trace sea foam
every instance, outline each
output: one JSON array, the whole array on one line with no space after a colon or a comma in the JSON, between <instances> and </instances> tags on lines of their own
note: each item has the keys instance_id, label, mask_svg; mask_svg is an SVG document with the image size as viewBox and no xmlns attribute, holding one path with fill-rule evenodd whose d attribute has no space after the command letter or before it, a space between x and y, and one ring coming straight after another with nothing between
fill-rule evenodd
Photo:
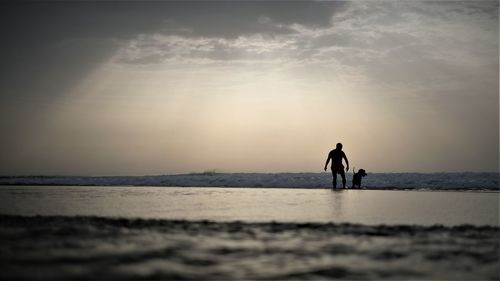
<instances>
[{"instance_id":1,"label":"sea foam","mask_svg":"<svg viewBox=\"0 0 500 281\"><path fill-rule=\"evenodd\" d=\"M170 186L211 187L272 187L295 188L326 188L331 186L331 173L218 173L208 172L206 173L197 173L173 175L143 176L109 176L91 177L69 176L6 176L0 177L0 185L79 185L112 186L126 185L131 186ZM362 187L374 189L414 189L437 190L486 190L499 191L499 173L372 173L368 172L368 176L364 177ZM348 172L347 177L348 186L351 185L352 174ZM338 186L342 185L339 178Z\"/></svg>"}]
</instances>

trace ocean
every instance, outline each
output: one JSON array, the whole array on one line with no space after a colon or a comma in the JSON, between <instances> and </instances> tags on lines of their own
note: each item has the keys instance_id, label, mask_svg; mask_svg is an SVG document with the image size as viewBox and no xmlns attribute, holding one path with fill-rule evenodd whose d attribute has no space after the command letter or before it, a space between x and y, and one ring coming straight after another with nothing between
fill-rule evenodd
<instances>
[{"instance_id":1,"label":"ocean","mask_svg":"<svg viewBox=\"0 0 500 281\"><path fill-rule=\"evenodd\" d=\"M134 186L172 186L195 187L272 187L295 188L326 188L331 187L331 172L315 173L221 173L209 171L208 172L172 175L138 176L100 176L96 177L82 176L0 176L0 185L66 185L121 186L127 185ZM500 185L499 180L500 174L491 172L477 173L466 172L446 173L372 173L368 170L368 175L362 180L362 186L369 189L391 189L442 190L488 190L499 191ZM347 185L351 187L352 173L346 173ZM339 180L338 186L342 185Z\"/></svg>"},{"instance_id":2,"label":"ocean","mask_svg":"<svg viewBox=\"0 0 500 281\"><path fill-rule=\"evenodd\" d=\"M499 193L494 191L390 190L352 190L265 188L90 186L0 186L0 279L59 279L166 280L234 279L253 280L315 279L372 280L388 279L439 280L496 280L500 279Z\"/></svg>"}]
</instances>

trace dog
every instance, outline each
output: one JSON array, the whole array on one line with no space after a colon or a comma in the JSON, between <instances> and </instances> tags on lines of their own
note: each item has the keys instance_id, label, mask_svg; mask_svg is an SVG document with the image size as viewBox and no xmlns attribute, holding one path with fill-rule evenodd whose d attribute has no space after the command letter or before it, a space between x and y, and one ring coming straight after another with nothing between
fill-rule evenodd
<instances>
[{"instance_id":1,"label":"dog","mask_svg":"<svg viewBox=\"0 0 500 281\"><path fill-rule=\"evenodd\" d=\"M353 173L352 188L360 188L361 188L361 182L363 177L368 175L364 169L359 169L357 174L353 168L354 175Z\"/></svg>"}]
</instances>

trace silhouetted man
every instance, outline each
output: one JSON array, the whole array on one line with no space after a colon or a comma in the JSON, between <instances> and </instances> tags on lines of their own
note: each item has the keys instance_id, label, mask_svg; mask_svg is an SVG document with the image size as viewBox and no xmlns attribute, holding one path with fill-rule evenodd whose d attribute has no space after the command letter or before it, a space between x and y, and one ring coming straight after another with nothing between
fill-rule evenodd
<instances>
[{"instance_id":1,"label":"silhouetted man","mask_svg":"<svg viewBox=\"0 0 500 281\"><path fill-rule=\"evenodd\" d=\"M333 178L333 188L336 188L337 178L337 173L341 175L342 178L343 188L346 188L346 180L345 176L344 167L342 163L342 159L345 159L346 165L346 173L349 169L349 163L347 158L345 154L342 150L342 146L343 147L341 143L337 143L336 147L337 148L329 152L328 157L325 164L324 170L326 171L330 158L332 161L331 167Z\"/></svg>"}]
</instances>

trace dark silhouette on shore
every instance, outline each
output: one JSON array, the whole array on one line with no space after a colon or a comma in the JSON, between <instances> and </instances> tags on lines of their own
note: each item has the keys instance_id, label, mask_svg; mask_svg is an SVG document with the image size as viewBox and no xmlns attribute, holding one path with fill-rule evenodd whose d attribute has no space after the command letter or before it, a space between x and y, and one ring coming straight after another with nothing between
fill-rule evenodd
<instances>
[{"instance_id":1,"label":"dark silhouette on shore","mask_svg":"<svg viewBox=\"0 0 500 281\"><path fill-rule=\"evenodd\" d=\"M346 180L345 176L344 167L342 163L342 159L345 159L346 164L346 168L345 171L347 172L349 169L349 163L347 158L345 154L342 150L343 147L341 143L337 143L336 147L337 148L329 152L328 157L325 164L324 170L326 171L330 158L332 161L331 168L333 179L332 186L335 190L336 189L337 181L337 174L340 174L342 178L343 188L346 188Z\"/></svg>"},{"instance_id":2,"label":"dark silhouette on shore","mask_svg":"<svg viewBox=\"0 0 500 281\"><path fill-rule=\"evenodd\" d=\"M361 188L361 182L363 177L367 175L366 171L363 169L359 169L358 172L355 172L355 169L353 169L353 173L352 188L356 188L357 185L357 188Z\"/></svg>"}]
</instances>

